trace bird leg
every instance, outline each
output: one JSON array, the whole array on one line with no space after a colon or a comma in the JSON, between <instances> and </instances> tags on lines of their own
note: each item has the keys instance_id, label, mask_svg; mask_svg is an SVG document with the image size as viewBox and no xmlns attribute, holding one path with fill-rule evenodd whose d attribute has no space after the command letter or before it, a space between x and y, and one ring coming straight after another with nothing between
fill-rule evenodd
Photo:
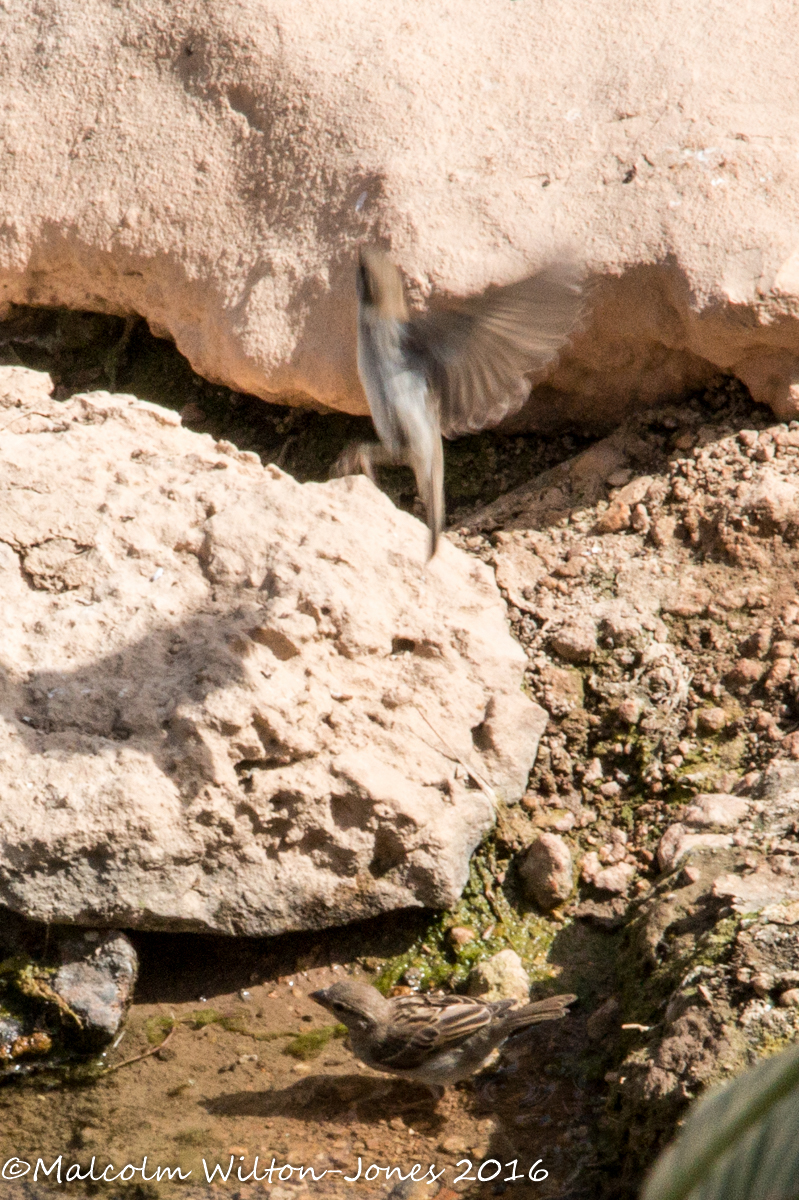
<instances>
[{"instance_id":1,"label":"bird leg","mask_svg":"<svg viewBox=\"0 0 799 1200\"><path fill-rule=\"evenodd\" d=\"M336 478L361 473L365 474L373 483L377 484L374 468L380 466L388 466L405 465L406 460L404 456L394 454L380 442L363 443L352 443L344 450L330 469L330 478Z\"/></svg>"},{"instance_id":2,"label":"bird leg","mask_svg":"<svg viewBox=\"0 0 799 1200\"><path fill-rule=\"evenodd\" d=\"M377 486L374 468L381 466L408 466L413 470L416 480L418 493L425 507L430 534L429 558L436 553L439 537L444 521L443 484L443 450L440 437L435 440L431 456L415 454L410 448L394 452L380 442L364 443L352 443L343 451L330 469L330 479L362 472Z\"/></svg>"}]
</instances>

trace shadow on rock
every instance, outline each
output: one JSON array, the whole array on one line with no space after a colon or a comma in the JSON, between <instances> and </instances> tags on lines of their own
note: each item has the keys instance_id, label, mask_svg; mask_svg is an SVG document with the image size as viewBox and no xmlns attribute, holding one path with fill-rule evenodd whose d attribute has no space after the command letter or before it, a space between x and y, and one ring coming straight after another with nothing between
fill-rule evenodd
<instances>
[{"instance_id":1,"label":"shadow on rock","mask_svg":"<svg viewBox=\"0 0 799 1200\"><path fill-rule=\"evenodd\" d=\"M72 670L40 670L30 672L24 681L14 679L15 672L0 664L4 685L0 698L0 714L11 723L20 722L23 736L31 752L68 757L76 753L96 754L95 738L134 743L155 752L159 767L165 768L172 726L183 706L200 707L212 692L243 681L246 673L242 660L248 649L248 631L257 621L255 612L242 612L240 606L235 612L198 612L177 623L160 625L116 651ZM166 729L167 747L162 741Z\"/></svg>"}]
</instances>

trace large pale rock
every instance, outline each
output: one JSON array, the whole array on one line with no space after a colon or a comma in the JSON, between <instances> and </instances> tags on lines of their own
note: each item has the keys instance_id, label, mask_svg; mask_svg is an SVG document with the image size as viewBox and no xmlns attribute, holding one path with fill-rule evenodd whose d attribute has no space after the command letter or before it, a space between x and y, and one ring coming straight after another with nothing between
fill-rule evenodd
<instances>
[{"instance_id":1,"label":"large pale rock","mask_svg":"<svg viewBox=\"0 0 799 1200\"><path fill-rule=\"evenodd\" d=\"M565 0L550 10L538 5L473 0L465 26L461 6L445 0L410 7L365 0L354 22L349 6L322 1L154 0L112 6L101 0L42 0L33 14L27 0L8 0L2 12L4 112L0 182L0 300L143 314L155 332L169 333L200 373L263 396L301 394L349 411L366 410L355 369L353 264L356 244L367 238L389 246L402 264L416 300L433 293L463 293L523 274L559 245L572 245L604 281L590 326L549 382L539 389L524 419L539 426L569 419L615 422L625 403L681 391L721 368L734 371L782 417L799 408L799 126L795 60L799 15L794 5L710 0L700 12L688 0L644 6L634 13L618 0Z\"/></svg>"},{"instance_id":2,"label":"large pale rock","mask_svg":"<svg viewBox=\"0 0 799 1200\"><path fill-rule=\"evenodd\" d=\"M127 396L82 395L61 404L48 399L49 378L14 367L0 370L0 622L3 628L0 709L0 902L37 920L258 934L334 924L409 905L449 906L466 882L469 855L494 818L494 796L519 800L537 749L541 712L520 691L526 659L508 632L504 607L489 568L446 543L425 567L425 528L361 477L305 486L227 444L183 430L174 414Z\"/></svg>"}]
</instances>

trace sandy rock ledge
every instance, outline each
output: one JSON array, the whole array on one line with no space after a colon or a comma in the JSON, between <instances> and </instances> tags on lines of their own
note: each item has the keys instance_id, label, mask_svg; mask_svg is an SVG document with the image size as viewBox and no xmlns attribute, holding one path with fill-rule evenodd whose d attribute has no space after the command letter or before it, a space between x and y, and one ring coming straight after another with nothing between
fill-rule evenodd
<instances>
[{"instance_id":1,"label":"sandy rock ledge","mask_svg":"<svg viewBox=\"0 0 799 1200\"><path fill-rule=\"evenodd\" d=\"M110 5L99 0L42 0L33 19L26 0L6 0L2 61L4 114L0 184L0 305L32 304L142 315L156 335L169 334L197 372L247 393L366 412L354 362L355 250L365 240L390 247L407 278L413 300L464 295L526 274L560 246L573 246L601 285L590 324L535 394L521 419L534 429L564 423L613 426L621 413L702 386L719 370L734 372L782 420L799 413L799 180L795 5L738 5L714 2L698 20L693 5L647 5L634 20L603 0L563 0L556 9L508 4L499 20L493 0L470 4L468 34L459 30L460 7L443 0L413 7L368 0L353 23L349 7L279 0L208 4L187 0Z\"/></svg>"},{"instance_id":2,"label":"sandy rock ledge","mask_svg":"<svg viewBox=\"0 0 799 1200\"><path fill-rule=\"evenodd\" d=\"M48 376L6 367L0 373L0 602L4 635L0 668L0 903L42 921L263 935L331 925L410 905L451 906L466 881L469 855L494 819L494 798L469 776L471 768L506 802L520 799L547 715L520 692L525 656L509 634L504 607L489 568L449 545L425 568L425 528L362 478L303 485L251 455L181 428L176 414L130 397L99 393L53 402Z\"/></svg>"}]
</instances>

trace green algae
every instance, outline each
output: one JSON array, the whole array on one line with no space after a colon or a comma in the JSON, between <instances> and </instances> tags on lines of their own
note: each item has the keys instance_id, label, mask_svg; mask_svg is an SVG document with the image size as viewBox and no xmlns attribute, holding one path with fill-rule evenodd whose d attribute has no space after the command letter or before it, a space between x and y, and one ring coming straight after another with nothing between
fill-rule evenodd
<instances>
[{"instance_id":1,"label":"green algae","mask_svg":"<svg viewBox=\"0 0 799 1200\"><path fill-rule=\"evenodd\" d=\"M549 980L554 973L547 956L562 924L535 911L522 900L511 866L510 856L500 856L496 836L492 835L473 855L467 884L459 901L452 909L436 914L407 951L387 961L379 971L374 984L386 994L411 971L415 972L414 985L423 991L444 987L457 988L464 984L472 969L501 950L510 948L516 951L533 981ZM472 930L474 938L461 944L451 938L453 928Z\"/></svg>"},{"instance_id":2,"label":"green algae","mask_svg":"<svg viewBox=\"0 0 799 1200\"><path fill-rule=\"evenodd\" d=\"M308 1061L314 1059L327 1047L331 1040L343 1039L347 1034L346 1026L339 1024L336 1024L309 1030L297 1036L283 1048L282 1053L303 1061Z\"/></svg>"}]
</instances>

